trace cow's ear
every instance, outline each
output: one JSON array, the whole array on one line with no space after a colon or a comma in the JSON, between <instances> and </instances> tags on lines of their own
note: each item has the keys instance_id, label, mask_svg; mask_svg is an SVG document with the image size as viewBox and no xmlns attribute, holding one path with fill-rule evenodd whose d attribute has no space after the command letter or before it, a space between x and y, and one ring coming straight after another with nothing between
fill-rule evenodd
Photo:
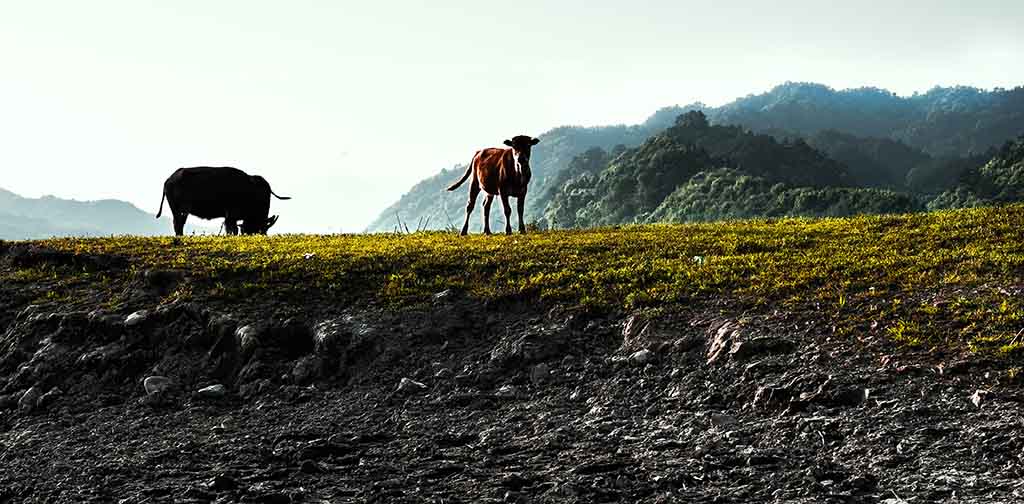
<instances>
[{"instance_id":1,"label":"cow's ear","mask_svg":"<svg viewBox=\"0 0 1024 504\"><path fill-rule=\"evenodd\" d=\"M504 145L511 147L513 147L513 144L511 140L506 139L503 143L504 143Z\"/></svg>"},{"instance_id":2,"label":"cow's ear","mask_svg":"<svg viewBox=\"0 0 1024 504\"><path fill-rule=\"evenodd\" d=\"M531 145L536 145L540 142L539 138L533 138L531 141Z\"/></svg>"}]
</instances>

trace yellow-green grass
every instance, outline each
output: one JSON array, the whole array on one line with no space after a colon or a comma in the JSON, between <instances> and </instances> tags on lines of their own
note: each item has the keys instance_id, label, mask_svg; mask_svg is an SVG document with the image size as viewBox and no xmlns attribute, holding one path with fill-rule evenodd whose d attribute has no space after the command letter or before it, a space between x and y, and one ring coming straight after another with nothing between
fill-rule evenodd
<instances>
[{"instance_id":1,"label":"yellow-green grass","mask_svg":"<svg viewBox=\"0 0 1024 504\"><path fill-rule=\"evenodd\" d=\"M1004 289L1018 286L1024 269L1024 205L908 215L825 219L756 220L686 225L653 225L535 233L530 235L460 237L441 232L365 235L290 235L267 237L227 237L51 239L32 243L79 254L120 256L129 259L124 278L144 269L185 269L193 275L192 291L173 294L224 300L267 297L292 301L332 299L340 303L365 302L404 304L423 302L442 289L459 288L484 299L509 298L617 309L668 307L720 299L752 306L812 307L831 323L851 332L871 323L899 341L914 345L937 345L954 342L970 349L1010 352L1022 346L1018 332L1022 327L1021 304ZM0 278L4 282L31 282L54 273L42 266L36 271L3 271ZM58 274L80 283L95 271L62 269ZM105 282L118 283L109 271L101 275Z\"/></svg>"}]
</instances>

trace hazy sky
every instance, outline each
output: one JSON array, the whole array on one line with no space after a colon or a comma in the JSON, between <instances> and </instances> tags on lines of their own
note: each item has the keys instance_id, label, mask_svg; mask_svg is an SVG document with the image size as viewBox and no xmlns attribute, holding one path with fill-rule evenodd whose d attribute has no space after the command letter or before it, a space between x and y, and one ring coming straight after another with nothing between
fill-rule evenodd
<instances>
[{"instance_id":1,"label":"hazy sky","mask_svg":"<svg viewBox=\"0 0 1024 504\"><path fill-rule=\"evenodd\" d=\"M178 166L232 165L266 177L278 194L294 196L291 202L274 201L272 210L282 215L275 231L358 231L420 179L459 162L467 162L473 151L519 133L535 135L560 124L594 125L638 122L660 107L699 101L715 105L788 81L817 81L836 87L880 86L904 94L952 84L1010 88L1024 83L1024 3L1019 0L842 2L800 1L505 1L232 1L44 1L0 0L0 187L31 197L48 194L79 199L119 198L155 213L164 179Z\"/></svg>"}]
</instances>

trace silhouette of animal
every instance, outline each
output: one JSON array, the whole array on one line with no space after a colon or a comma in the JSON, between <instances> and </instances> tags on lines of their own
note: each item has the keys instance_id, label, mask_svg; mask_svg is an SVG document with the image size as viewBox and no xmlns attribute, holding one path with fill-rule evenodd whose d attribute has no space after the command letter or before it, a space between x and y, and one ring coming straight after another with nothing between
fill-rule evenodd
<instances>
[{"instance_id":1,"label":"silhouette of animal","mask_svg":"<svg viewBox=\"0 0 1024 504\"><path fill-rule=\"evenodd\" d=\"M517 197L517 209L520 233L526 232L523 216L524 207L527 190L531 178L530 161L531 149L539 140L522 134L504 142L509 148L487 148L477 151L462 177L446 190L454 191L472 175L464 224L460 234L465 236L468 232L469 220L478 195L482 190L485 194L483 205L483 222L485 234L491 234L489 223L490 209L494 196L500 197L503 207L506 225L505 234L512 234L509 197Z\"/></svg>"},{"instance_id":2,"label":"silhouette of animal","mask_svg":"<svg viewBox=\"0 0 1024 504\"><path fill-rule=\"evenodd\" d=\"M178 169L166 179L157 218L161 216L165 198L172 215L175 235L182 236L186 219L190 214L203 219L224 218L224 224L227 234L238 235L238 221L242 221L241 230L243 234L264 234L277 222L279 215L269 216L271 194L284 201L291 198L280 196L273 192L268 182L262 176L251 176L241 170L231 167L209 167L204 166Z\"/></svg>"}]
</instances>

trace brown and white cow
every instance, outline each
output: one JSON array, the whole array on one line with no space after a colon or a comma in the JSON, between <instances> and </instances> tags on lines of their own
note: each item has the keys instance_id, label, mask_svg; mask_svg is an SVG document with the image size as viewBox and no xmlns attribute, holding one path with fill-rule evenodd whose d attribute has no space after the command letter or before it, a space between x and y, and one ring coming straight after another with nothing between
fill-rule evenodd
<instances>
[{"instance_id":1,"label":"brown and white cow","mask_svg":"<svg viewBox=\"0 0 1024 504\"><path fill-rule=\"evenodd\" d=\"M461 236L468 233L469 220L478 195L482 189L485 194L483 205L483 222L485 234L491 234L489 223L490 209L494 196L499 196L502 202L506 224L505 234L512 234L511 219L511 209L508 198L516 197L520 233L526 232L523 216L524 206L528 184L531 178L530 162L531 148L540 140L526 135L519 135L503 142L510 148L487 148L477 151L462 178L448 188L448 192L455 190L472 175L464 224L461 231Z\"/></svg>"}]
</instances>

